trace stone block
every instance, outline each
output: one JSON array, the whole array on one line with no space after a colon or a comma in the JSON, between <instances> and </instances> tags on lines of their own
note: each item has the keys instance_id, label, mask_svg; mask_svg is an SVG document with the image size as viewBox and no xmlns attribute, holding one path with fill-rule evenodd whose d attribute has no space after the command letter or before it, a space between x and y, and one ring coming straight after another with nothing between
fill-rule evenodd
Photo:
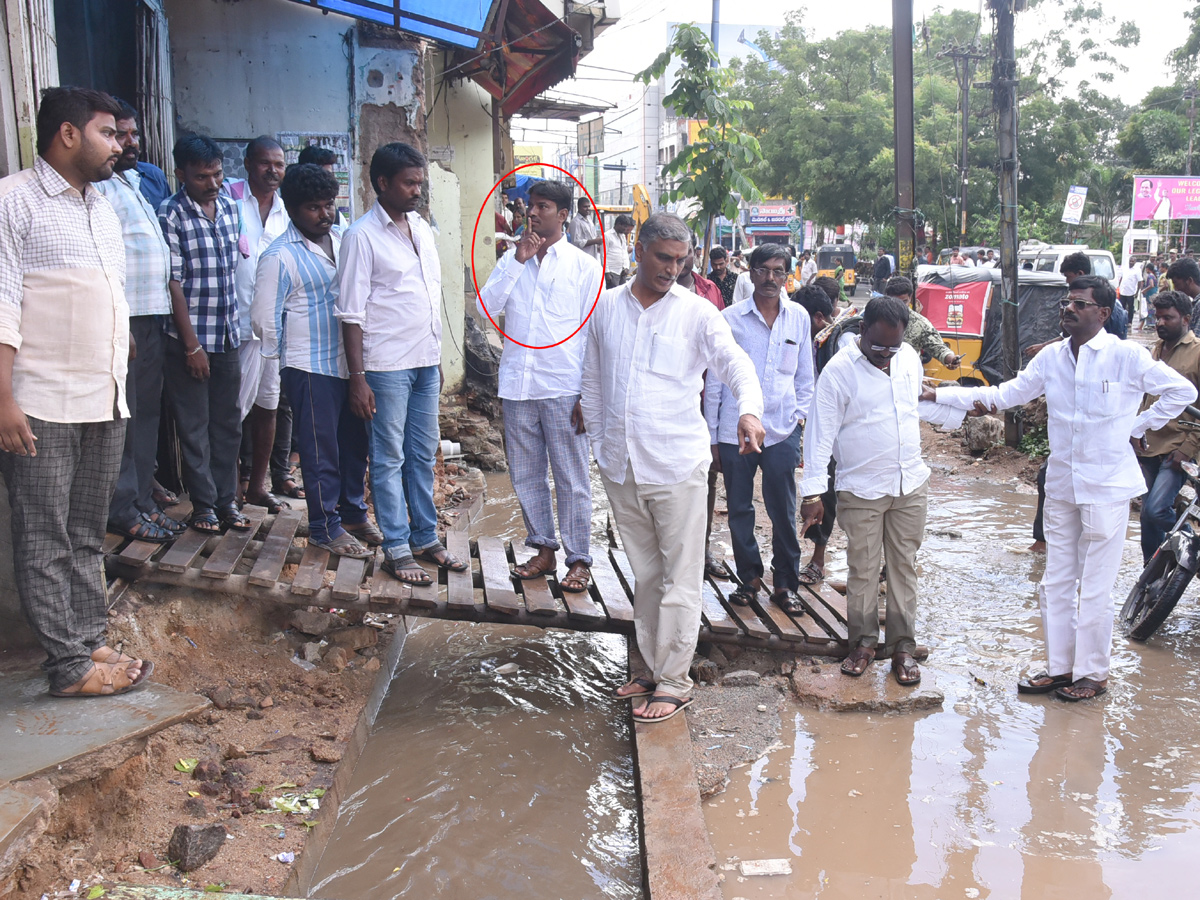
<instances>
[{"instance_id":1,"label":"stone block","mask_svg":"<svg viewBox=\"0 0 1200 900\"><path fill-rule=\"evenodd\" d=\"M227 839L227 833L223 825L217 824L204 826L200 825L186 825L180 824L174 829L168 847L168 858L175 863L181 871L191 871L205 864L215 857Z\"/></svg>"},{"instance_id":2,"label":"stone block","mask_svg":"<svg viewBox=\"0 0 1200 900\"><path fill-rule=\"evenodd\" d=\"M722 687L750 687L757 686L761 681L761 675L755 671L749 670L739 670L725 674L721 680Z\"/></svg>"},{"instance_id":3,"label":"stone block","mask_svg":"<svg viewBox=\"0 0 1200 900\"><path fill-rule=\"evenodd\" d=\"M944 694L937 686L937 675L927 667L922 667L922 681L916 686L907 687L899 685L891 674L890 658L871 663L863 675L857 678L843 675L836 664L797 668L790 677L790 683L794 694L800 702L820 709L834 711L890 712L912 712L941 707L944 701Z\"/></svg>"}]
</instances>

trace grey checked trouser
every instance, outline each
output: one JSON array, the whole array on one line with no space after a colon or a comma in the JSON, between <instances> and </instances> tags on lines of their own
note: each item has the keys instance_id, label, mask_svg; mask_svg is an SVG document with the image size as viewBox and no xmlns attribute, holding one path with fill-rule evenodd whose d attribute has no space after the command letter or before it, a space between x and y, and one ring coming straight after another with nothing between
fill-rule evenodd
<instances>
[{"instance_id":1,"label":"grey checked trouser","mask_svg":"<svg viewBox=\"0 0 1200 900\"><path fill-rule=\"evenodd\" d=\"M534 400L503 400L506 451L513 488L521 508L527 533L526 546L558 550L547 467L553 472L559 522L568 566L579 560L591 566L590 545L592 506L587 435L576 435L570 420L578 396Z\"/></svg>"},{"instance_id":2,"label":"grey checked trouser","mask_svg":"<svg viewBox=\"0 0 1200 900\"><path fill-rule=\"evenodd\" d=\"M120 470L126 425L125 420L80 424L51 423L28 417L30 427L37 440L37 456L23 457L0 451L0 463L9 493L15 578L22 609L48 657L44 664L52 690L61 690L81 680L91 668L90 654L104 643L106 623L106 588L102 568L102 548L111 497Z\"/></svg>"}]
</instances>

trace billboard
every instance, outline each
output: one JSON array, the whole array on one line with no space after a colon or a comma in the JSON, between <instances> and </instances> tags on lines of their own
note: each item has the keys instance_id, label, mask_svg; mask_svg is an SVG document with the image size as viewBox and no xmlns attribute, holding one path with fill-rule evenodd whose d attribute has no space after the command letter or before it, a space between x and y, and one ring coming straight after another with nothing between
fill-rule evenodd
<instances>
[{"instance_id":1,"label":"billboard","mask_svg":"<svg viewBox=\"0 0 1200 900\"><path fill-rule=\"evenodd\" d=\"M753 226L777 226L781 229L788 229L790 219L796 218L796 205L785 200L779 199L765 199L759 203L751 205L748 212L747 224Z\"/></svg>"},{"instance_id":2,"label":"billboard","mask_svg":"<svg viewBox=\"0 0 1200 900\"><path fill-rule=\"evenodd\" d=\"M514 145L513 152L513 162L515 166L540 163L544 161L544 148L539 145ZM535 177L544 177L544 169L537 167L522 170L523 174Z\"/></svg>"},{"instance_id":3,"label":"billboard","mask_svg":"<svg viewBox=\"0 0 1200 900\"><path fill-rule=\"evenodd\" d=\"M1200 177L1143 175L1134 175L1133 221L1158 221L1189 218L1200 218Z\"/></svg>"},{"instance_id":4,"label":"billboard","mask_svg":"<svg viewBox=\"0 0 1200 900\"><path fill-rule=\"evenodd\" d=\"M1077 225L1081 224L1082 216L1088 190L1087 186L1078 186L1072 185L1070 189L1066 201L1062 218L1062 223Z\"/></svg>"}]
</instances>

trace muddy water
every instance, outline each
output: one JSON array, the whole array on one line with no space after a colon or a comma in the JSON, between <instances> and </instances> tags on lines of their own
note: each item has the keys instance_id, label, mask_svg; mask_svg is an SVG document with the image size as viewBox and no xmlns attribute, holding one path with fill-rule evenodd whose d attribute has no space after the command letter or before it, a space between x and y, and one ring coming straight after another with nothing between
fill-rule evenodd
<instances>
[{"instance_id":1,"label":"muddy water","mask_svg":"<svg viewBox=\"0 0 1200 900\"><path fill-rule=\"evenodd\" d=\"M330 842L319 864L310 896L362 900L425 898L520 900L548 898L642 898L639 831L630 744L628 705L610 697L627 672L625 638L448 622L419 623L406 642L400 666L356 770ZM506 477L489 479L488 503L475 531L514 539L525 532Z\"/></svg>"},{"instance_id":2,"label":"muddy water","mask_svg":"<svg viewBox=\"0 0 1200 900\"><path fill-rule=\"evenodd\" d=\"M784 716L783 748L733 773L728 791L707 803L705 812L719 860L728 867L734 859L787 858L793 875L741 879L734 868L725 869L725 898L1024 898L1143 898L1152 890L1196 897L1194 861L1200 848L1200 624L1194 588L1151 643L1138 644L1116 637L1109 697L1077 706L1046 698L1017 699L1014 682L1021 668L1042 663L1035 583L1041 576L1042 557L1012 551L1027 546L1036 498L1024 488L955 481L935 474L926 541L920 555L922 599L919 637L934 649L930 663L947 698L940 712L885 716L860 713L822 713L790 706ZM1130 526L1117 593L1122 599L1141 568L1135 519Z\"/></svg>"}]
</instances>

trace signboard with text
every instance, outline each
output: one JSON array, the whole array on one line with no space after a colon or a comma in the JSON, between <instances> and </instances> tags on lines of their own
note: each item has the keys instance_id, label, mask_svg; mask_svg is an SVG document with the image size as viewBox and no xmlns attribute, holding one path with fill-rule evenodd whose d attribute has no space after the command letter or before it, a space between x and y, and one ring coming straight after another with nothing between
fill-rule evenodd
<instances>
[{"instance_id":1,"label":"signboard with text","mask_svg":"<svg viewBox=\"0 0 1200 900\"><path fill-rule=\"evenodd\" d=\"M1189 218L1200 218L1200 177L1143 175L1134 175L1133 221L1159 221Z\"/></svg>"},{"instance_id":2,"label":"signboard with text","mask_svg":"<svg viewBox=\"0 0 1200 900\"><path fill-rule=\"evenodd\" d=\"M1061 221L1066 224L1079 225L1081 223L1088 190L1087 186L1080 186L1072 185L1069 190Z\"/></svg>"},{"instance_id":3,"label":"signboard with text","mask_svg":"<svg viewBox=\"0 0 1200 900\"><path fill-rule=\"evenodd\" d=\"M926 282L917 285L917 297L923 315L944 335L967 337L982 337L987 307L992 289L992 281L966 282L952 287Z\"/></svg>"},{"instance_id":4,"label":"signboard with text","mask_svg":"<svg viewBox=\"0 0 1200 900\"><path fill-rule=\"evenodd\" d=\"M791 220L797 216L797 205L783 200L765 200L749 207L747 225L760 226L769 225L778 226L782 229L787 229Z\"/></svg>"}]
</instances>

